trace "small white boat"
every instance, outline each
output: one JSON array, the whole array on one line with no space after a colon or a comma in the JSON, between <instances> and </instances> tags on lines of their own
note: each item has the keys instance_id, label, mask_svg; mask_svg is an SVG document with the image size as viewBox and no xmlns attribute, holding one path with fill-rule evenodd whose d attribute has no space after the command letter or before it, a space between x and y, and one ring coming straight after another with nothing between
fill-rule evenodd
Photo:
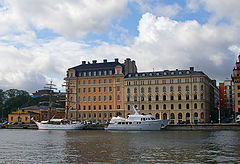
<instances>
[{"instance_id":1,"label":"small white boat","mask_svg":"<svg viewBox=\"0 0 240 164\"><path fill-rule=\"evenodd\" d=\"M37 125L39 130L80 130L84 128L86 126L82 123L78 122L73 122L62 119L50 119L50 121L44 121L38 122L33 120L36 124Z\"/></svg>"},{"instance_id":2,"label":"small white boat","mask_svg":"<svg viewBox=\"0 0 240 164\"><path fill-rule=\"evenodd\" d=\"M133 115L128 115L128 117L127 119L117 116L119 117L113 117L110 122L106 129L107 130L118 130L123 131L121 130L132 131L152 131L161 130L165 129L168 124L168 120L155 120L154 116L150 115L143 115L139 114L135 108L133 107L135 114Z\"/></svg>"}]
</instances>

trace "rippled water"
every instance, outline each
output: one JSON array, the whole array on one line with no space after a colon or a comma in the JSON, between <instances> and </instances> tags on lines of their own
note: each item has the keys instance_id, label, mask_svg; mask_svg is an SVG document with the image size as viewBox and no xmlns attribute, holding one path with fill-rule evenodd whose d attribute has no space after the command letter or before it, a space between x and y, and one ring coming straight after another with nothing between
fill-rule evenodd
<instances>
[{"instance_id":1,"label":"rippled water","mask_svg":"<svg viewBox=\"0 0 240 164\"><path fill-rule=\"evenodd\" d=\"M240 131L215 131L211 132L207 131L169 131L147 132L123 132L93 131L52 131L30 130L19 129L21 130L0 129L0 163L73 163L98 162L123 163L127 162L136 163L197 163L239 163L240 159Z\"/></svg>"}]
</instances>

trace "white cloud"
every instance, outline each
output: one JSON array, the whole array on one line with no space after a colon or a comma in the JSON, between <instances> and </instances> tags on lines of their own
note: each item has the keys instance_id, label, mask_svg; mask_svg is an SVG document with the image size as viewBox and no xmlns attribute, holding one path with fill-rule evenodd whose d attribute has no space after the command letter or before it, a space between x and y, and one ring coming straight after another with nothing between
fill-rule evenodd
<instances>
[{"instance_id":1,"label":"white cloud","mask_svg":"<svg viewBox=\"0 0 240 164\"><path fill-rule=\"evenodd\" d=\"M139 6L140 9L142 13L150 12L158 16L162 16L171 17L176 15L183 9L176 3L169 5L164 4L160 3L158 2L160 1L151 0L145 1L147 0L135 0Z\"/></svg>"},{"instance_id":2,"label":"white cloud","mask_svg":"<svg viewBox=\"0 0 240 164\"><path fill-rule=\"evenodd\" d=\"M127 6L127 0L116 1L114 0L67 0L69 1L61 0L40 0L36 1L28 0L11 0L9 1L5 1L7 8L1 12L0 24L7 24L11 23L12 28L14 28L14 24L16 25L19 31L25 31L21 28L27 28L26 25L32 25L38 29L43 29L45 28L50 29L55 32L71 38L76 38L81 37L85 35L90 32L97 33L103 32L109 25L113 19L119 17L124 14ZM3 29L0 28L0 33L8 30L3 27ZM16 31L16 29L13 30Z\"/></svg>"}]
</instances>

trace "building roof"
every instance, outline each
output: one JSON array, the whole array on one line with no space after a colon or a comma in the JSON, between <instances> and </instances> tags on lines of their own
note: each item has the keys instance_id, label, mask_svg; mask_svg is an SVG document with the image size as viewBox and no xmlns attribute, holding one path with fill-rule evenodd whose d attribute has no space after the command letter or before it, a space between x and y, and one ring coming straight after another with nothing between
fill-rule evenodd
<instances>
[{"instance_id":1,"label":"building roof","mask_svg":"<svg viewBox=\"0 0 240 164\"><path fill-rule=\"evenodd\" d=\"M50 108L47 106L42 106L34 105L36 106L31 106L23 108L21 109L23 110L32 109L43 110L47 110Z\"/></svg>"},{"instance_id":2,"label":"building roof","mask_svg":"<svg viewBox=\"0 0 240 164\"><path fill-rule=\"evenodd\" d=\"M156 77L173 76L178 76L195 75L206 75L201 71L194 71L194 68L192 67L191 66L190 70L178 70L178 69L170 71L170 70L159 71L153 72L143 72L127 74L125 77L126 78L141 78L152 77Z\"/></svg>"},{"instance_id":3,"label":"building roof","mask_svg":"<svg viewBox=\"0 0 240 164\"><path fill-rule=\"evenodd\" d=\"M39 116L39 113L28 111L27 112L21 111L20 112L16 111L18 112L13 112L10 114L15 115L25 115L38 114Z\"/></svg>"}]
</instances>

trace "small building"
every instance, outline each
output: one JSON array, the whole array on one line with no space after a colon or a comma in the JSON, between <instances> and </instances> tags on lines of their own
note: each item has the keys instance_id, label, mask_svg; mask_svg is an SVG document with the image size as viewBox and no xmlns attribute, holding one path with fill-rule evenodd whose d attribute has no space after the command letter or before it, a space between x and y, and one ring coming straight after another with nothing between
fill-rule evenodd
<instances>
[{"instance_id":1,"label":"small building","mask_svg":"<svg viewBox=\"0 0 240 164\"><path fill-rule=\"evenodd\" d=\"M31 118L32 118L37 121L41 121L46 120L48 119L49 111L49 107L47 106L41 106L35 105L37 106L31 106L20 109L19 108L16 112L12 112L12 113L8 115L8 122L12 122L27 123L31 123ZM64 118L65 116L65 109L63 108L53 108L51 114L51 118Z\"/></svg>"}]
</instances>

